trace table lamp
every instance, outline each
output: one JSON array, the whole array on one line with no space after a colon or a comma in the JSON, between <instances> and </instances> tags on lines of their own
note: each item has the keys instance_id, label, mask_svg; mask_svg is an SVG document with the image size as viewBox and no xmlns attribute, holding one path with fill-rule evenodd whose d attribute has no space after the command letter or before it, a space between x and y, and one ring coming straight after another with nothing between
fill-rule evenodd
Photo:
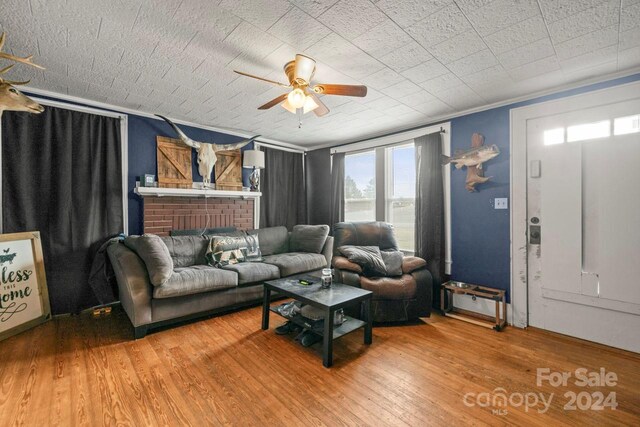
<instances>
[{"instance_id":1,"label":"table lamp","mask_svg":"<svg viewBox=\"0 0 640 427\"><path fill-rule=\"evenodd\" d=\"M260 169L265 168L265 157L263 152L259 150L245 150L243 153L243 168L251 168L254 170L250 176L251 191L259 191Z\"/></svg>"}]
</instances>

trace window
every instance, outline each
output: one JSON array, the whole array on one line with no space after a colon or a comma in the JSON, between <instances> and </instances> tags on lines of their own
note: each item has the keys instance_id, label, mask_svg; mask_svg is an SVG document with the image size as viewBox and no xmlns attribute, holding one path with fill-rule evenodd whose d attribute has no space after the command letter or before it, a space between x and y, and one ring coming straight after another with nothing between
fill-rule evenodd
<instances>
[{"instance_id":1,"label":"window","mask_svg":"<svg viewBox=\"0 0 640 427\"><path fill-rule=\"evenodd\" d=\"M415 219L415 151L413 143L404 143L398 145L345 155L345 221L370 221L381 220L393 224L400 249L412 253L414 249ZM377 185L384 189L380 199L376 199ZM378 170L381 176L375 175Z\"/></svg>"},{"instance_id":2,"label":"window","mask_svg":"<svg viewBox=\"0 0 640 427\"><path fill-rule=\"evenodd\" d=\"M358 153L345 156L345 181L344 185L345 209L345 221L371 221L376 220L376 151L368 151L366 152Z\"/></svg>"},{"instance_id":3,"label":"window","mask_svg":"<svg viewBox=\"0 0 640 427\"><path fill-rule=\"evenodd\" d=\"M393 224L399 249L408 254L415 252L415 212L416 170L415 159L416 153L413 139L402 139L395 136L383 137L384 141L369 140L353 144L331 152L345 152L344 221L384 221ZM443 177L445 226L444 232L446 257L445 264L445 273L451 274L451 252L450 167L442 166ZM446 123L442 137L442 153L449 156L450 146L450 126ZM420 136L417 132L411 136Z\"/></svg>"},{"instance_id":4,"label":"window","mask_svg":"<svg viewBox=\"0 0 640 427\"><path fill-rule=\"evenodd\" d=\"M569 126L565 129L564 127L550 129L543 131L543 137L544 145L551 145L562 144L566 142L573 142L584 141L601 138L606 138L611 136L611 120L604 120L596 122ZM613 135L615 136L631 134L640 132L640 115L632 115L630 116L620 117L613 119Z\"/></svg>"},{"instance_id":5,"label":"window","mask_svg":"<svg viewBox=\"0 0 640 427\"><path fill-rule=\"evenodd\" d=\"M386 221L393 224L400 249L408 251L414 251L415 219L415 182L416 178L415 155L415 149L413 144L404 145L387 148L387 155L386 182L387 186L385 207Z\"/></svg>"}]
</instances>

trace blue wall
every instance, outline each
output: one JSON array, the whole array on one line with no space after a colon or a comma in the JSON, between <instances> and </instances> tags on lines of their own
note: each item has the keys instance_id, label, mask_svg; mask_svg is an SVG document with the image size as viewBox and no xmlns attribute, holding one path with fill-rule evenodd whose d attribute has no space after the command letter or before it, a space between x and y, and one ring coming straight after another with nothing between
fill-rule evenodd
<instances>
[{"instance_id":1,"label":"blue wall","mask_svg":"<svg viewBox=\"0 0 640 427\"><path fill-rule=\"evenodd\" d=\"M500 150L500 155L483 165L485 176L492 176L490 181L476 186L478 192L470 193L465 189L466 169L451 169L452 279L504 289L509 289L510 277L510 246L510 217L509 210L493 210L493 199L499 197L509 197L510 188L509 175L509 107L503 107L453 119L451 123L451 152L458 150L468 150L471 146L471 137L473 133L481 133L485 139L485 145L496 144Z\"/></svg>"},{"instance_id":2,"label":"blue wall","mask_svg":"<svg viewBox=\"0 0 640 427\"><path fill-rule=\"evenodd\" d=\"M510 105L455 118L451 120L451 146L452 152L471 148L471 135L476 132L485 136L485 145L495 144L499 147L501 154L483 165L486 176L493 176L489 182L477 185L478 193L469 193L465 188L466 168L458 170L452 167L451 176L452 279L510 290L510 201L508 210L494 210L493 205L495 198L510 198L510 155L509 151L510 131L509 113L510 109L640 80L640 74L561 92Z\"/></svg>"},{"instance_id":3,"label":"blue wall","mask_svg":"<svg viewBox=\"0 0 640 427\"><path fill-rule=\"evenodd\" d=\"M126 113L117 110L101 109L128 115L128 206L129 234L140 234L142 230L142 199L133 192L136 181L142 174L150 174L157 175L156 137L159 135L176 138L175 132L167 123L162 120ZM184 125L178 125L190 138L198 141L224 144L242 141L246 138ZM53 97L43 96L25 91L27 95L75 105L85 106L100 110L100 108L85 104L65 100ZM197 153L193 149L192 158L192 176L194 182L202 182L197 166ZM249 177L251 170L243 168L243 186L249 186ZM241 150L253 149L254 144L250 143ZM212 182L215 175L215 169L212 175Z\"/></svg>"}]
</instances>

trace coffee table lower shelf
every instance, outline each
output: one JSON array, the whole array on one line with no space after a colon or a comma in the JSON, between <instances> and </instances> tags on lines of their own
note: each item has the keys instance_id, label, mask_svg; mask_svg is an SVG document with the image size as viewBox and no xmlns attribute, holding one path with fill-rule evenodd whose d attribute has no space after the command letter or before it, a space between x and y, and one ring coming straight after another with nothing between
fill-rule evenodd
<instances>
[{"instance_id":1,"label":"coffee table lower shelf","mask_svg":"<svg viewBox=\"0 0 640 427\"><path fill-rule=\"evenodd\" d=\"M340 325L334 327L332 336L334 340L358 329L366 326L366 322L349 316L345 316L345 321ZM271 306L269 310L305 329L309 330L323 337L324 333L322 328L315 328L303 317L298 315L291 318L284 316L277 310L277 306Z\"/></svg>"},{"instance_id":2,"label":"coffee table lower shelf","mask_svg":"<svg viewBox=\"0 0 640 427\"><path fill-rule=\"evenodd\" d=\"M268 330L270 313L275 311L279 316L284 317L271 306L271 297L272 291L279 296L288 297L321 310L325 313L325 319L322 326L322 331L311 330L319 333L322 337L322 360L325 367L331 367L333 363L333 343L335 339L361 328L364 332L363 336L365 345L372 344L372 324L371 301L374 294L370 291L336 282L332 283L331 287L326 289L322 288L318 277L311 275L299 275L281 279L276 279L264 282L264 290L262 316L262 330ZM360 307L364 320L355 319L349 316L345 322L338 326L333 325L336 311L347 307L354 307L357 303ZM303 323L301 327L309 327ZM305 284L300 283L303 278Z\"/></svg>"}]
</instances>

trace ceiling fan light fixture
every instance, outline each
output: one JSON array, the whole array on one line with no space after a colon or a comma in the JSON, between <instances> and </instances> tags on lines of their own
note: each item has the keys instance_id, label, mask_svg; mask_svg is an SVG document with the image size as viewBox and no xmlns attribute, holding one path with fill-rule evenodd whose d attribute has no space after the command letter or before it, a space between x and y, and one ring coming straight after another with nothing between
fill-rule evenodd
<instances>
[{"instance_id":1,"label":"ceiling fan light fixture","mask_svg":"<svg viewBox=\"0 0 640 427\"><path fill-rule=\"evenodd\" d=\"M315 60L307 56L301 54L297 54L295 58L294 78L297 83L301 85L308 85L315 71L316 64Z\"/></svg>"},{"instance_id":2,"label":"ceiling fan light fixture","mask_svg":"<svg viewBox=\"0 0 640 427\"><path fill-rule=\"evenodd\" d=\"M285 99L280 105L286 110L294 114L296 113L296 108L294 107L290 104L288 99Z\"/></svg>"},{"instance_id":3,"label":"ceiling fan light fixture","mask_svg":"<svg viewBox=\"0 0 640 427\"><path fill-rule=\"evenodd\" d=\"M305 114L314 110L320 106L314 101L312 97L307 95L303 106L303 113Z\"/></svg>"},{"instance_id":4,"label":"ceiling fan light fixture","mask_svg":"<svg viewBox=\"0 0 640 427\"><path fill-rule=\"evenodd\" d=\"M299 88L297 88L293 90L288 94L287 99L290 105L295 108L302 108L304 105L306 96L303 90Z\"/></svg>"}]
</instances>

